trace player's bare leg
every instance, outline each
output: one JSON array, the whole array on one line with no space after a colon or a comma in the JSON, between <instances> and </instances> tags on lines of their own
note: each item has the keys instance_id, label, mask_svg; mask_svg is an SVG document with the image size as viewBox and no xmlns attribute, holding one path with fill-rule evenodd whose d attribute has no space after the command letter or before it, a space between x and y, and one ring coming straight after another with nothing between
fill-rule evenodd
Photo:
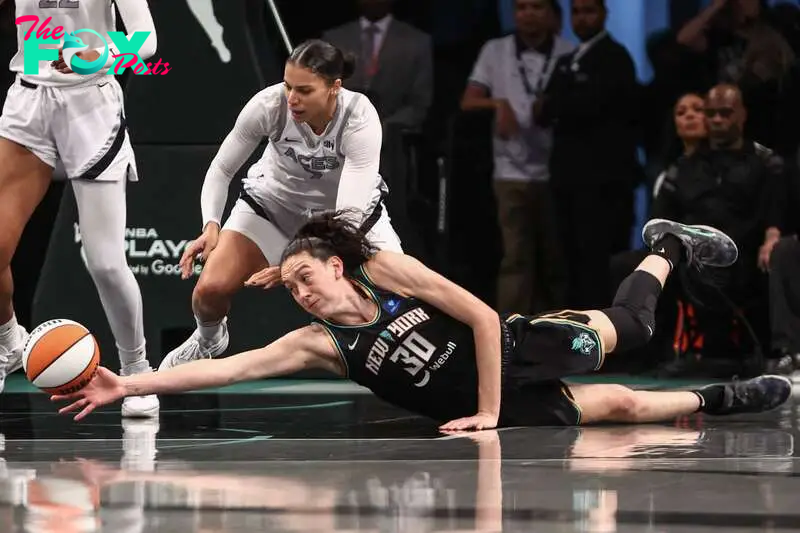
<instances>
[{"instance_id":1,"label":"player's bare leg","mask_svg":"<svg viewBox=\"0 0 800 533\"><path fill-rule=\"evenodd\" d=\"M211 252L193 292L192 305L198 327L189 339L166 356L159 368L164 369L197 359L216 357L223 354L227 348L229 340L226 317L230 309L231 299L253 273L267 267L268 263L259 247L251 240L240 233L223 229L220 234L218 246Z\"/></svg>"},{"instance_id":2,"label":"player's bare leg","mask_svg":"<svg viewBox=\"0 0 800 533\"><path fill-rule=\"evenodd\" d=\"M0 225L3 229L0 233L0 392L4 387L6 376L21 367L22 349L27 336L25 329L17 323L13 308L13 281L10 265L25 226L46 193L52 179L53 169L31 152L22 146L5 138L0 138Z\"/></svg>"}]
</instances>

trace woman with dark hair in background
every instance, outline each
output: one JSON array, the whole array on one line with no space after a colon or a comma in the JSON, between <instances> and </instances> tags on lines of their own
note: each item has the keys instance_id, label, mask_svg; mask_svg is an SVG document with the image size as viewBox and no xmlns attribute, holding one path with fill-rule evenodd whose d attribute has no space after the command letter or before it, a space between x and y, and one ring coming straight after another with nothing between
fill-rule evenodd
<instances>
[{"instance_id":1,"label":"woman with dark hair in background","mask_svg":"<svg viewBox=\"0 0 800 533\"><path fill-rule=\"evenodd\" d=\"M652 197L656 197L667 173L673 169L675 160L693 153L701 142L707 138L707 133L704 114L705 104L704 98L699 94L693 92L682 95L673 106L673 115L672 126L673 136L667 141L671 146L665 151L670 155L667 168L661 172L654 183Z\"/></svg>"},{"instance_id":2,"label":"woman with dark hair in background","mask_svg":"<svg viewBox=\"0 0 800 533\"><path fill-rule=\"evenodd\" d=\"M203 233L186 247L180 262L184 280L192 274L195 258L206 262L193 293L192 302L197 328L190 338L166 355L159 368L164 369L194 360L221 356L228 347L229 338L226 320L233 295L250 279L278 279L280 254L292 236L314 212L353 207L364 215L356 223L379 248L401 252L401 245L382 202L389 191L378 171L382 140L382 127L376 110L367 96L342 88L342 81L353 74L355 61L327 42L312 39L295 48L286 62L283 82L260 91L246 104L208 169L201 193ZM242 192L223 227L219 227L232 178L264 139L270 141L260 160L250 168L242 183Z\"/></svg>"}]
</instances>

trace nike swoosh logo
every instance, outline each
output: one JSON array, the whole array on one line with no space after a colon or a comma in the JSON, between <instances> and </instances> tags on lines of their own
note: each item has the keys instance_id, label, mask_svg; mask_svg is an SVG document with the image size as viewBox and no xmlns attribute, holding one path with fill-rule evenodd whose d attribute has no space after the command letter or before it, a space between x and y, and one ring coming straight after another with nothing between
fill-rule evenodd
<instances>
[{"instance_id":1,"label":"nike swoosh logo","mask_svg":"<svg viewBox=\"0 0 800 533\"><path fill-rule=\"evenodd\" d=\"M348 345L348 349L351 350L353 350L356 346L358 342L360 335L360 333L359 333L356 338L354 342L352 344Z\"/></svg>"},{"instance_id":2,"label":"nike swoosh logo","mask_svg":"<svg viewBox=\"0 0 800 533\"><path fill-rule=\"evenodd\" d=\"M286 137L284 139L284 142L296 143L301 141L298 139L294 139Z\"/></svg>"}]
</instances>

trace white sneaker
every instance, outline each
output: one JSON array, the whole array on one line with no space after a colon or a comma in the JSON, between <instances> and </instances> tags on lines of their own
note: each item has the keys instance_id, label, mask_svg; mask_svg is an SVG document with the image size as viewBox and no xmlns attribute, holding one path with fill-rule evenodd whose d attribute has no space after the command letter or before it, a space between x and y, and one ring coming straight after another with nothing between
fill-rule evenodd
<instances>
[{"instance_id":1,"label":"white sneaker","mask_svg":"<svg viewBox=\"0 0 800 533\"><path fill-rule=\"evenodd\" d=\"M156 395L149 395L145 396L134 396L126 397L123 401L121 411L122 417L137 418L151 418L158 417L160 408L160 403Z\"/></svg>"},{"instance_id":2,"label":"white sneaker","mask_svg":"<svg viewBox=\"0 0 800 533\"><path fill-rule=\"evenodd\" d=\"M24 348L30 336L26 329L22 325L18 325L14 340L11 349L0 344L0 393L4 389L6 377L12 373L22 368L22 357Z\"/></svg>"},{"instance_id":3,"label":"white sneaker","mask_svg":"<svg viewBox=\"0 0 800 533\"><path fill-rule=\"evenodd\" d=\"M229 343L229 336L226 317L221 323L222 334L218 341L213 343L209 343L200 336L199 330L195 330L192 334L189 339L173 350L165 357L159 366L159 370L163 370L184 364L191 361L202 359L209 359L217 357L223 354L227 348Z\"/></svg>"}]
</instances>

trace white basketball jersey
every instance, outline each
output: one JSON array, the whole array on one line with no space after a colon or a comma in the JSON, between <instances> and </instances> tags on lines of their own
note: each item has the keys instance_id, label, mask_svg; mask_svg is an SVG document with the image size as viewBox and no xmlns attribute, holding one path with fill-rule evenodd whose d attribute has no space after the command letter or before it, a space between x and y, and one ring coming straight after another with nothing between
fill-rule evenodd
<instances>
[{"instance_id":1,"label":"white basketball jersey","mask_svg":"<svg viewBox=\"0 0 800 533\"><path fill-rule=\"evenodd\" d=\"M108 33L116 30L115 15L112 0L16 0L16 18L27 16L37 16L39 20L17 24L18 51L11 60L10 69L31 83L47 86L72 86L89 84L106 75L106 69L90 75L66 74L61 73L51 67L50 61L39 61L39 71L38 75L24 74L24 55L25 37L33 25L35 26L30 38L35 37L37 31L41 29L47 19L52 18L47 24L49 36L57 26L63 27L63 32L68 33L82 29L91 29L103 36L107 41L102 41L96 36L85 31L77 35L90 49L99 48L111 43ZM63 41L63 37L57 42L52 40L52 44L40 45L41 48L59 48Z\"/></svg>"},{"instance_id":2,"label":"white basketball jersey","mask_svg":"<svg viewBox=\"0 0 800 533\"><path fill-rule=\"evenodd\" d=\"M316 135L308 125L294 120L288 110L284 86L280 83L263 90L258 96L267 115L265 122L269 143L261 159L249 169L247 176L243 181L244 192L252 197L269 212L297 213L291 221L275 220L286 231L294 231L310 214L336 209L337 205L362 208L366 217L389 191L379 172L363 177L364 181L358 185L372 190L368 206L355 206L338 197L340 181L345 161L346 142L350 131L368 129L371 135L382 135L381 125L377 113L368 98L362 94L343 89L339 92L336 110L330 123L321 135Z\"/></svg>"}]
</instances>

